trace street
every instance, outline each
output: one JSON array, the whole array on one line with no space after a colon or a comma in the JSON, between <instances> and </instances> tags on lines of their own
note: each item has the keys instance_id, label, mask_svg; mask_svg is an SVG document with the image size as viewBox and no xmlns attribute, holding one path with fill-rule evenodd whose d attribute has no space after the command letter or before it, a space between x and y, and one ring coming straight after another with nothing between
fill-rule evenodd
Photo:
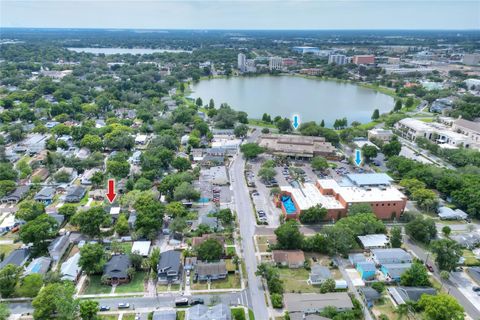
<instances>
[{"instance_id":1,"label":"street","mask_svg":"<svg viewBox=\"0 0 480 320\"><path fill-rule=\"evenodd\" d=\"M458 302L462 305L468 315L473 319L480 319L480 310L477 306L473 305L471 301L457 288L456 284L453 283L451 279L455 279L453 276L450 280L444 281L444 287L447 292L451 295L456 298ZM417 257L423 261L427 260L429 257L429 253L409 239L408 237L404 237L404 244L406 248L414 253ZM434 275L435 279L441 283L440 273L436 265L433 262L429 263L433 266L434 270L433 277Z\"/></svg>"},{"instance_id":2,"label":"street","mask_svg":"<svg viewBox=\"0 0 480 320\"><path fill-rule=\"evenodd\" d=\"M267 306L265 302L265 294L260 277L256 276L257 264L253 241L255 232L255 225L254 214L247 187L244 175L245 162L242 155L238 155L234 161L230 169L230 177L234 198L235 208L238 216L240 227L240 233L242 240L243 257L246 265L248 284L248 290L250 293L250 300L256 319L269 319L269 315Z\"/></svg>"}]
</instances>

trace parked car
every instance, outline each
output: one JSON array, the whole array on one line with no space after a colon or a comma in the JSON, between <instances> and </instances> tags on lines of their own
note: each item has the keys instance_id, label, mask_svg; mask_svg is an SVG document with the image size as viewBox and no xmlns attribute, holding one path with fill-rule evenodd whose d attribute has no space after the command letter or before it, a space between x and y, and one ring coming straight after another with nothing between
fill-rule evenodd
<instances>
[{"instance_id":1,"label":"parked car","mask_svg":"<svg viewBox=\"0 0 480 320\"><path fill-rule=\"evenodd\" d=\"M425 263L425 267L431 272L433 273L434 271L433 266L429 264Z\"/></svg>"},{"instance_id":2,"label":"parked car","mask_svg":"<svg viewBox=\"0 0 480 320\"><path fill-rule=\"evenodd\" d=\"M108 306L100 306L99 311L109 311L110 309L110 307Z\"/></svg>"},{"instance_id":3,"label":"parked car","mask_svg":"<svg viewBox=\"0 0 480 320\"><path fill-rule=\"evenodd\" d=\"M204 300L200 298L194 298L190 300L189 304L192 306L200 304L204 305L202 304L204 304Z\"/></svg>"},{"instance_id":4,"label":"parked car","mask_svg":"<svg viewBox=\"0 0 480 320\"><path fill-rule=\"evenodd\" d=\"M473 288L472 286L472 291L476 292L480 292L480 287L478 286L474 286Z\"/></svg>"},{"instance_id":5,"label":"parked car","mask_svg":"<svg viewBox=\"0 0 480 320\"><path fill-rule=\"evenodd\" d=\"M176 298L175 301L175 306L188 306L189 301L188 298Z\"/></svg>"},{"instance_id":6,"label":"parked car","mask_svg":"<svg viewBox=\"0 0 480 320\"><path fill-rule=\"evenodd\" d=\"M119 303L118 305L118 309L126 309L130 308L130 304L128 303Z\"/></svg>"}]
</instances>

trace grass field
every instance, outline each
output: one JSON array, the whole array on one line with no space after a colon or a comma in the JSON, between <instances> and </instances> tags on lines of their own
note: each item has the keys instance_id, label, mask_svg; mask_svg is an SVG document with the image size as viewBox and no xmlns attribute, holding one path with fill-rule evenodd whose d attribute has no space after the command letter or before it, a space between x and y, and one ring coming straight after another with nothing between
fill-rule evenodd
<instances>
[{"instance_id":1,"label":"grass field","mask_svg":"<svg viewBox=\"0 0 480 320\"><path fill-rule=\"evenodd\" d=\"M102 320L116 320L118 319L118 315L99 315L99 319Z\"/></svg>"},{"instance_id":2,"label":"grass field","mask_svg":"<svg viewBox=\"0 0 480 320\"><path fill-rule=\"evenodd\" d=\"M122 318L122 320L135 320L135 314L124 314Z\"/></svg>"},{"instance_id":3,"label":"grass field","mask_svg":"<svg viewBox=\"0 0 480 320\"><path fill-rule=\"evenodd\" d=\"M234 275L229 274L226 279L213 281L211 283L211 289L222 289L235 288L239 288L241 287L240 280L240 276L237 274L232 274Z\"/></svg>"},{"instance_id":4,"label":"grass field","mask_svg":"<svg viewBox=\"0 0 480 320\"><path fill-rule=\"evenodd\" d=\"M120 293L139 292L143 292L144 290L144 282L145 272L136 272L133 278L129 283L120 285L116 287L115 293Z\"/></svg>"},{"instance_id":5,"label":"grass field","mask_svg":"<svg viewBox=\"0 0 480 320\"><path fill-rule=\"evenodd\" d=\"M14 250L20 247L22 245L19 243L14 243L12 244L0 244L0 256L2 253L6 257Z\"/></svg>"},{"instance_id":6,"label":"grass field","mask_svg":"<svg viewBox=\"0 0 480 320\"><path fill-rule=\"evenodd\" d=\"M228 256L232 256L235 255L236 251L235 253L235 247L229 246L227 247L226 248L226 253Z\"/></svg>"},{"instance_id":7,"label":"grass field","mask_svg":"<svg viewBox=\"0 0 480 320\"><path fill-rule=\"evenodd\" d=\"M395 313L395 308L392 302L389 298L385 298L383 299L377 303L376 303L372 309L373 312L377 317L378 318L380 314L385 314L388 318L389 319L394 320L398 319L398 314Z\"/></svg>"},{"instance_id":8,"label":"grass field","mask_svg":"<svg viewBox=\"0 0 480 320\"><path fill-rule=\"evenodd\" d=\"M101 276L99 275L94 275L89 277L89 282L84 292L84 294L103 294L110 293L112 288L110 287L112 286L104 285L101 282Z\"/></svg>"},{"instance_id":9,"label":"grass field","mask_svg":"<svg viewBox=\"0 0 480 320\"><path fill-rule=\"evenodd\" d=\"M231 308L232 318L232 320L245 320L245 312L244 308Z\"/></svg>"},{"instance_id":10,"label":"grass field","mask_svg":"<svg viewBox=\"0 0 480 320\"><path fill-rule=\"evenodd\" d=\"M465 265L469 266L473 266L480 265L480 261L477 259L471 250L465 250L467 249L463 250L463 256L465 259Z\"/></svg>"},{"instance_id":11,"label":"grass field","mask_svg":"<svg viewBox=\"0 0 480 320\"><path fill-rule=\"evenodd\" d=\"M179 311L177 311L176 318L176 320L184 320L185 318L185 311L183 310Z\"/></svg>"},{"instance_id":12,"label":"grass field","mask_svg":"<svg viewBox=\"0 0 480 320\"><path fill-rule=\"evenodd\" d=\"M293 291L297 292L299 291L305 293L318 292L319 288L311 285L307 283L309 276L309 271L303 268L295 269L279 268L280 277L284 283L285 292L289 293Z\"/></svg>"}]
</instances>

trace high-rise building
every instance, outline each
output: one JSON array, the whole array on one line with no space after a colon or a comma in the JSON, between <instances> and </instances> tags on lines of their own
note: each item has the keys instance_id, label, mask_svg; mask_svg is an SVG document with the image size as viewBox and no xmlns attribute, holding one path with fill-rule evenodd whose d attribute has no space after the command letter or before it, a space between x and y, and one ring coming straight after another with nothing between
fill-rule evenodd
<instances>
[{"instance_id":1,"label":"high-rise building","mask_svg":"<svg viewBox=\"0 0 480 320\"><path fill-rule=\"evenodd\" d=\"M239 53L237 59L237 64L238 68L241 72L245 72L246 70L246 55L242 53Z\"/></svg>"},{"instance_id":2,"label":"high-rise building","mask_svg":"<svg viewBox=\"0 0 480 320\"><path fill-rule=\"evenodd\" d=\"M269 69L272 70L281 70L283 62L283 60L281 57L277 57L278 56L274 57L270 57L269 62Z\"/></svg>"},{"instance_id":3,"label":"high-rise building","mask_svg":"<svg viewBox=\"0 0 480 320\"><path fill-rule=\"evenodd\" d=\"M328 61L329 64L333 64L334 63L338 65L343 65L347 63L347 58L345 55L337 54L333 54L329 56Z\"/></svg>"},{"instance_id":4,"label":"high-rise building","mask_svg":"<svg viewBox=\"0 0 480 320\"><path fill-rule=\"evenodd\" d=\"M373 55L357 55L352 57L352 63L359 65L362 64L374 64L375 62L375 56Z\"/></svg>"},{"instance_id":5,"label":"high-rise building","mask_svg":"<svg viewBox=\"0 0 480 320\"><path fill-rule=\"evenodd\" d=\"M247 59L245 63L245 72L253 73L257 71L256 69L255 60L251 59Z\"/></svg>"}]
</instances>

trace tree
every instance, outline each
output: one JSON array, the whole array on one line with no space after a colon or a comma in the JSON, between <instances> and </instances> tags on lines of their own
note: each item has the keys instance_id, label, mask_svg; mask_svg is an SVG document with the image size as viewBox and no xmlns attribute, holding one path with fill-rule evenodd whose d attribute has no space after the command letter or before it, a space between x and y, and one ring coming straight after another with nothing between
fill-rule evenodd
<instances>
[{"instance_id":1,"label":"tree","mask_svg":"<svg viewBox=\"0 0 480 320\"><path fill-rule=\"evenodd\" d=\"M437 231L434 220L429 218L423 218L423 216L417 216L416 218L406 224L405 230L408 235L414 239L424 243L430 243L430 241L436 237Z\"/></svg>"},{"instance_id":2,"label":"tree","mask_svg":"<svg viewBox=\"0 0 480 320\"><path fill-rule=\"evenodd\" d=\"M2 298L8 298L12 296L15 292L15 288L22 272L22 268L12 264L8 264L0 270L0 294Z\"/></svg>"},{"instance_id":3,"label":"tree","mask_svg":"<svg viewBox=\"0 0 480 320\"><path fill-rule=\"evenodd\" d=\"M0 303L0 320L7 320L9 318L10 314L9 308L8 307L6 303Z\"/></svg>"},{"instance_id":4,"label":"tree","mask_svg":"<svg viewBox=\"0 0 480 320\"><path fill-rule=\"evenodd\" d=\"M431 246L431 250L436 256L435 260L440 269L440 270L453 271L457 265L461 256L463 254L461 246L454 241L450 239L441 239L439 240L432 241Z\"/></svg>"},{"instance_id":5,"label":"tree","mask_svg":"<svg viewBox=\"0 0 480 320\"><path fill-rule=\"evenodd\" d=\"M431 190L422 188L418 188L420 189L415 189L411 194L413 200L417 201L417 205L421 208L429 212L434 211L434 210L438 205L438 201L437 196L435 192Z\"/></svg>"},{"instance_id":6,"label":"tree","mask_svg":"<svg viewBox=\"0 0 480 320\"><path fill-rule=\"evenodd\" d=\"M28 222L29 221L33 220L39 216L45 213L45 207L42 203L34 201L35 200L23 200L19 206L19 210L16 213L16 218L24 220Z\"/></svg>"},{"instance_id":7,"label":"tree","mask_svg":"<svg viewBox=\"0 0 480 320\"><path fill-rule=\"evenodd\" d=\"M33 243L33 250L35 254L41 253L47 249L48 243L45 241L52 238L57 234L58 222L52 217L46 214L43 214L32 220L28 222L20 229L19 236L23 243Z\"/></svg>"},{"instance_id":8,"label":"tree","mask_svg":"<svg viewBox=\"0 0 480 320\"><path fill-rule=\"evenodd\" d=\"M388 157L397 156L399 155L402 147L402 144L400 143L396 137L393 140L388 143L384 144L382 148L382 153L383 151L384 155Z\"/></svg>"},{"instance_id":9,"label":"tree","mask_svg":"<svg viewBox=\"0 0 480 320\"><path fill-rule=\"evenodd\" d=\"M107 164L107 172L111 174L115 177L123 178L127 176L129 174L130 170L130 165L126 160L122 161L112 160L108 160L106 164Z\"/></svg>"},{"instance_id":10,"label":"tree","mask_svg":"<svg viewBox=\"0 0 480 320\"><path fill-rule=\"evenodd\" d=\"M280 133L289 133L293 131L293 127L290 119L286 118L285 118L278 121L276 121L276 125Z\"/></svg>"},{"instance_id":11,"label":"tree","mask_svg":"<svg viewBox=\"0 0 480 320\"><path fill-rule=\"evenodd\" d=\"M0 183L0 197L6 196L7 195L14 191L16 189L16 185L15 181L9 180L1 180Z\"/></svg>"},{"instance_id":12,"label":"tree","mask_svg":"<svg viewBox=\"0 0 480 320\"><path fill-rule=\"evenodd\" d=\"M451 228L448 226L444 226L442 229L442 231L445 236L445 237L449 237L449 236L451 232Z\"/></svg>"},{"instance_id":13,"label":"tree","mask_svg":"<svg viewBox=\"0 0 480 320\"><path fill-rule=\"evenodd\" d=\"M118 235L121 236L127 235L129 233L129 229L128 220L125 214L120 214L120 215L117 220L115 227L115 230Z\"/></svg>"},{"instance_id":14,"label":"tree","mask_svg":"<svg viewBox=\"0 0 480 320\"><path fill-rule=\"evenodd\" d=\"M135 182L134 187L134 189L137 190L145 191L150 189L152 186L152 182L149 180L143 177L141 177Z\"/></svg>"},{"instance_id":15,"label":"tree","mask_svg":"<svg viewBox=\"0 0 480 320\"><path fill-rule=\"evenodd\" d=\"M299 231L298 222L291 220L289 220L275 230L275 234L277 237L277 247L280 249L299 249L302 247L304 238L303 234Z\"/></svg>"},{"instance_id":16,"label":"tree","mask_svg":"<svg viewBox=\"0 0 480 320\"><path fill-rule=\"evenodd\" d=\"M276 293L272 293L270 299L271 297L272 307L275 308L282 308L283 306L283 296L280 294Z\"/></svg>"},{"instance_id":17,"label":"tree","mask_svg":"<svg viewBox=\"0 0 480 320\"><path fill-rule=\"evenodd\" d=\"M275 178L276 174L276 170L273 168L267 167L263 167L259 170L258 175L260 178L261 176L262 181L266 182L270 181Z\"/></svg>"},{"instance_id":18,"label":"tree","mask_svg":"<svg viewBox=\"0 0 480 320\"><path fill-rule=\"evenodd\" d=\"M373 213L358 213L356 214L345 217L338 220L335 226L351 230L355 236L357 236L369 234L386 233L386 228L383 222L376 217Z\"/></svg>"},{"instance_id":19,"label":"tree","mask_svg":"<svg viewBox=\"0 0 480 320\"><path fill-rule=\"evenodd\" d=\"M132 266L134 269L135 270L140 270L142 266L143 262L143 257L136 251L134 252L129 254L130 259Z\"/></svg>"},{"instance_id":20,"label":"tree","mask_svg":"<svg viewBox=\"0 0 480 320\"><path fill-rule=\"evenodd\" d=\"M376 120L379 119L380 116L379 109L375 109L371 117L372 120Z\"/></svg>"},{"instance_id":21,"label":"tree","mask_svg":"<svg viewBox=\"0 0 480 320\"><path fill-rule=\"evenodd\" d=\"M235 136L239 138L245 137L247 135L249 127L247 125L243 124L240 124L235 127L234 132Z\"/></svg>"},{"instance_id":22,"label":"tree","mask_svg":"<svg viewBox=\"0 0 480 320\"><path fill-rule=\"evenodd\" d=\"M400 248L402 244L402 234L401 227L397 226L394 226L391 230L390 241L392 248Z\"/></svg>"},{"instance_id":23,"label":"tree","mask_svg":"<svg viewBox=\"0 0 480 320\"><path fill-rule=\"evenodd\" d=\"M330 279L325 280L321 285L320 288L320 293L326 293L335 291L335 289L336 285L335 280L330 278Z\"/></svg>"},{"instance_id":24,"label":"tree","mask_svg":"<svg viewBox=\"0 0 480 320\"><path fill-rule=\"evenodd\" d=\"M422 263L418 262L414 262L409 269L406 270L401 276L401 285L406 286L410 286L414 287L419 286L432 286L429 280L428 273L426 267Z\"/></svg>"},{"instance_id":25,"label":"tree","mask_svg":"<svg viewBox=\"0 0 480 320\"><path fill-rule=\"evenodd\" d=\"M247 144L242 144L240 147L240 149L244 155L247 159L251 159L257 157L257 156L265 151L264 148L260 147L257 143L245 143Z\"/></svg>"},{"instance_id":26,"label":"tree","mask_svg":"<svg viewBox=\"0 0 480 320\"><path fill-rule=\"evenodd\" d=\"M58 209L58 213L64 216L66 220L67 220L74 216L77 210L77 205L71 204L65 204Z\"/></svg>"},{"instance_id":27,"label":"tree","mask_svg":"<svg viewBox=\"0 0 480 320\"><path fill-rule=\"evenodd\" d=\"M271 116L269 114L265 113L262 116L262 121L267 123L271 123L272 121Z\"/></svg>"},{"instance_id":28,"label":"tree","mask_svg":"<svg viewBox=\"0 0 480 320\"><path fill-rule=\"evenodd\" d=\"M351 229L344 227L335 225L335 226L325 228L324 231L327 241L327 246L326 244L328 254L333 255L339 254L346 255L356 244L355 240L355 236Z\"/></svg>"},{"instance_id":29,"label":"tree","mask_svg":"<svg viewBox=\"0 0 480 320\"><path fill-rule=\"evenodd\" d=\"M173 197L176 201L183 200L198 200L200 197L200 192L196 190L194 186L191 183L187 182L182 182L181 184L176 187L173 193Z\"/></svg>"},{"instance_id":30,"label":"tree","mask_svg":"<svg viewBox=\"0 0 480 320\"><path fill-rule=\"evenodd\" d=\"M224 129L229 129L234 128L234 126L237 121L237 112L227 106L228 107L220 107L217 112L216 116L214 118L215 125L217 128Z\"/></svg>"},{"instance_id":31,"label":"tree","mask_svg":"<svg viewBox=\"0 0 480 320\"><path fill-rule=\"evenodd\" d=\"M94 320L98 319L97 314L99 310L99 304L97 301L91 300L84 300L80 302L80 316L82 320Z\"/></svg>"},{"instance_id":32,"label":"tree","mask_svg":"<svg viewBox=\"0 0 480 320\"><path fill-rule=\"evenodd\" d=\"M211 109L215 108L215 104L213 99L210 99L209 104L209 109Z\"/></svg>"},{"instance_id":33,"label":"tree","mask_svg":"<svg viewBox=\"0 0 480 320\"><path fill-rule=\"evenodd\" d=\"M364 213L373 213L373 211L371 205L368 203L357 203L350 206L349 205L348 215L352 216L353 215Z\"/></svg>"},{"instance_id":34,"label":"tree","mask_svg":"<svg viewBox=\"0 0 480 320\"><path fill-rule=\"evenodd\" d=\"M200 97L196 99L195 103L197 107L202 107L203 103L202 99Z\"/></svg>"},{"instance_id":35,"label":"tree","mask_svg":"<svg viewBox=\"0 0 480 320\"><path fill-rule=\"evenodd\" d=\"M319 223L324 220L327 214L327 209L322 207L320 204L318 204L314 206L302 211L299 218L302 223L305 224L315 224Z\"/></svg>"},{"instance_id":36,"label":"tree","mask_svg":"<svg viewBox=\"0 0 480 320\"><path fill-rule=\"evenodd\" d=\"M86 243L80 250L80 254L79 265L88 275L99 273L103 270L103 266L105 265L104 249L102 245L98 243Z\"/></svg>"},{"instance_id":37,"label":"tree","mask_svg":"<svg viewBox=\"0 0 480 320\"><path fill-rule=\"evenodd\" d=\"M377 292L381 294L382 293L385 291L385 284L382 282L376 282L372 283L371 287L377 291Z\"/></svg>"},{"instance_id":38,"label":"tree","mask_svg":"<svg viewBox=\"0 0 480 320\"><path fill-rule=\"evenodd\" d=\"M17 172L10 163L4 162L0 162L0 180L16 180L17 178L18 173Z\"/></svg>"},{"instance_id":39,"label":"tree","mask_svg":"<svg viewBox=\"0 0 480 320\"><path fill-rule=\"evenodd\" d=\"M233 222L234 218L232 211L228 208L220 210L216 213L216 217L222 222L222 225L227 226L231 224Z\"/></svg>"},{"instance_id":40,"label":"tree","mask_svg":"<svg viewBox=\"0 0 480 320\"><path fill-rule=\"evenodd\" d=\"M362 153L368 163L372 158L373 158L377 157L378 153L378 151L377 147L371 145L367 145L367 144L362 147Z\"/></svg>"},{"instance_id":41,"label":"tree","mask_svg":"<svg viewBox=\"0 0 480 320\"><path fill-rule=\"evenodd\" d=\"M199 260L208 261L216 261L220 259L223 253L223 248L221 244L218 240L211 238L213 239L208 239L206 240L195 248L197 252L197 256Z\"/></svg>"},{"instance_id":42,"label":"tree","mask_svg":"<svg viewBox=\"0 0 480 320\"><path fill-rule=\"evenodd\" d=\"M329 167L328 161L325 158L318 156L311 159L311 165L314 170L323 171Z\"/></svg>"},{"instance_id":43,"label":"tree","mask_svg":"<svg viewBox=\"0 0 480 320\"><path fill-rule=\"evenodd\" d=\"M42 275L34 273L30 274L25 277L20 281L20 285L17 289L17 295L21 297L29 297L33 298L33 297L37 296L38 293L43 285L43 279Z\"/></svg>"},{"instance_id":44,"label":"tree","mask_svg":"<svg viewBox=\"0 0 480 320\"><path fill-rule=\"evenodd\" d=\"M418 303L418 307L424 312L424 316L426 320L449 320L464 319L464 311L463 307L459 304L455 298L447 294L441 293L435 295L422 295Z\"/></svg>"},{"instance_id":45,"label":"tree","mask_svg":"<svg viewBox=\"0 0 480 320\"><path fill-rule=\"evenodd\" d=\"M414 105L414 101L413 97L408 97L406 101L405 106L407 109L412 107Z\"/></svg>"},{"instance_id":46,"label":"tree","mask_svg":"<svg viewBox=\"0 0 480 320\"><path fill-rule=\"evenodd\" d=\"M395 104L394 109L395 112L397 112L401 110L402 108L402 101L399 99L398 99Z\"/></svg>"},{"instance_id":47,"label":"tree","mask_svg":"<svg viewBox=\"0 0 480 320\"><path fill-rule=\"evenodd\" d=\"M102 150L103 146L103 142L101 138L100 137L96 135L86 134L81 141L80 145L90 150L91 152L98 151Z\"/></svg>"},{"instance_id":48,"label":"tree","mask_svg":"<svg viewBox=\"0 0 480 320\"><path fill-rule=\"evenodd\" d=\"M172 166L176 169L180 171L186 171L190 169L191 169L191 164L189 160L185 158L181 157L176 157L172 162Z\"/></svg>"},{"instance_id":49,"label":"tree","mask_svg":"<svg viewBox=\"0 0 480 320\"><path fill-rule=\"evenodd\" d=\"M102 236L101 235L100 227L105 224L107 224L111 221L110 217L101 206L97 206L91 208L86 211L80 212L75 215L73 219L73 223L79 226L80 232L93 238Z\"/></svg>"},{"instance_id":50,"label":"tree","mask_svg":"<svg viewBox=\"0 0 480 320\"><path fill-rule=\"evenodd\" d=\"M134 203L134 207L137 213L137 218L135 224L135 228L137 232L140 236L144 236L150 239L154 239L157 233L161 228L163 224L163 217L164 209L162 205L150 194L141 194Z\"/></svg>"},{"instance_id":51,"label":"tree","mask_svg":"<svg viewBox=\"0 0 480 320\"><path fill-rule=\"evenodd\" d=\"M69 320L75 317L78 311L78 300L74 299L73 296L75 292L75 287L70 283L64 282L66 283L57 283L49 284L43 288L37 296L32 302L32 306L34 307L34 311L33 315L35 320L47 320L51 319L54 314L56 319L63 320Z\"/></svg>"},{"instance_id":52,"label":"tree","mask_svg":"<svg viewBox=\"0 0 480 320\"><path fill-rule=\"evenodd\" d=\"M148 259L150 260L149 264L155 274L156 274L158 270L157 270L161 252L160 253L160 248L156 247L154 248L153 248L152 252L149 258Z\"/></svg>"},{"instance_id":53,"label":"tree","mask_svg":"<svg viewBox=\"0 0 480 320\"><path fill-rule=\"evenodd\" d=\"M237 120L242 124L247 124L248 122L248 115L247 113L243 111L239 111L237 114Z\"/></svg>"}]
</instances>

